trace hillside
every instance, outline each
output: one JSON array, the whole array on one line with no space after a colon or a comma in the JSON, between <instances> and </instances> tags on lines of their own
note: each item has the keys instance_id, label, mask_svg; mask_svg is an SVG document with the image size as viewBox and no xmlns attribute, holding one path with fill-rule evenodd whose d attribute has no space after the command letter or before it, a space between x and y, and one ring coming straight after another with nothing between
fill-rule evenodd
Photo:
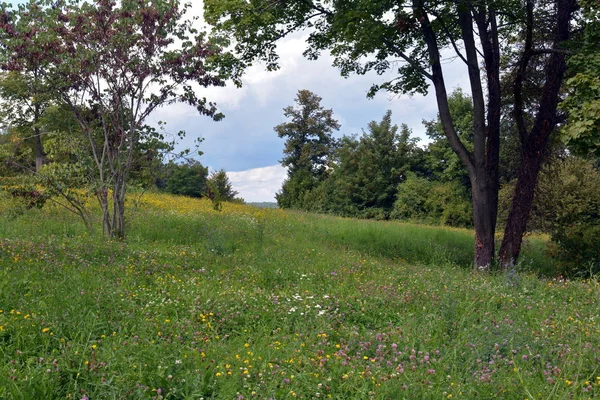
<instances>
[{"instance_id":1,"label":"hillside","mask_svg":"<svg viewBox=\"0 0 600 400\"><path fill-rule=\"evenodd\" d=\"M540 240L530 240L518 276L472 274L472 232L465 230L346 219L229 204L219 213L206 201L150 193L129 206L132 214L126 242L106 242L97 234L89 235L75 217L49 205L16 216L0 206L0 399L116 398L137 399L252 399L331 398L335 399L504 398L592 398L600 396L600 328L599 324L600 286L597 281L568 281L540 278L534 274L551 270Z\"/></svg>"}]
</instances>

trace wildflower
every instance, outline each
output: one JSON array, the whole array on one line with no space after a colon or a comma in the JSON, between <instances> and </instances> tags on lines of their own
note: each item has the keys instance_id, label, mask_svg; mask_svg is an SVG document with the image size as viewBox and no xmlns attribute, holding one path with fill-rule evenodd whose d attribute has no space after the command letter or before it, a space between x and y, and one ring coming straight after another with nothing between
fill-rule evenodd
<instances>
[{"instance_id":1,"label":"wildflower","mask_svg":"<svg viewBox=\"0 0 600 400\"><path fill-rule=\"evenodd\" d=\"M48 333L46 332L50 331L50 328L46 328L48 327L42 329L42 333Z\"/></svg>"}]
</instances>

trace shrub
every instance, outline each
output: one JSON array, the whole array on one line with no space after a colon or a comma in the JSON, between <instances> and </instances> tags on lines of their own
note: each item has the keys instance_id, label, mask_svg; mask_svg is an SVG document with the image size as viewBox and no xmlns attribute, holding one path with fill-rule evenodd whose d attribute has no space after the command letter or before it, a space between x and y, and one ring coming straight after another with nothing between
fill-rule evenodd
<instances>
[{"instance_id":1,"label":"shrub","mask_svg":"<svg viewBox=\"0 0 600 400\"><path fill-rule=\"evenodd\" d=\"M446 182L430 181L411 174L406 180L398 186L398 191L391 217L396 219L415 220L431 223L460 227L467 227L472 226L472 210L471 205L461 185L457 182Z\"/></svg>"},{"instance_id":2,"label":"shrub","mask_svg":"<svg viewBox=\"0 0 600 400\"><path fill-rule=\"evenodd\" d=\"M199 162L190 162L186 164L177 164L173 163L168 165L167 172L167 179L165 189L168 193L198 198L203 197L206 190L208 169L200 164Z\"/></svg>"},{"instance_id":3,"label":"shrub","mask_svg":"<svg viewBox=\"0 0 600 400\"><path fill-rule=\"evenodd\" d=\"M540 225L551 235L552 243L549 249L550 254L562 262L566 275L579 275L600 272L600 248L598 244L600 236L600 174L591 162L576 157L568 157L547 170L541 175L534 210L534 217L541 222Z\"/></svg>"}]
</instances>

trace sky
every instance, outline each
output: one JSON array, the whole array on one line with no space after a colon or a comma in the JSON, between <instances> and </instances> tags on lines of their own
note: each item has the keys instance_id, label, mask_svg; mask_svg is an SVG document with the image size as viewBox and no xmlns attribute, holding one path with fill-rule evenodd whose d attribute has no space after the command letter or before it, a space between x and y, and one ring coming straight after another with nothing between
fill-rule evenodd
<instances>
[{"instance_id":1,"label":"sky","mask_svg":"<svg viewBox=\"0 0 600 400\"><path fill-rule=\"evenodd\" d=\"M343 78L332 64L332 56L324 53L318 61L305 60L302 54L306 47L306 33L299 33L281 40L278 44L281 69L273 72L265 71L264 66L258 64L247 70L242 80L243 88L236 88L232 83L222 88L203 88L199 94L216 103L218 108L226 117L217 123L207 117L199 115L194 108L180 103L159 109L148 118L148 123L166 122L167 132L175 133L181 130L186 131L187 136L179 145L180 149L191 147L197 138L204 138L199 148L203 153L198 160L212 171L223 169L227 172L232 185L247 202L266 202L275 201L275 193L279 191L287 173L280 164L284 140L278 137L273 128L286 120L282 109L293 104L298 90L307 89L322 97L321 106L332 110L342 127L334 136L360 134L370 121L380 121L387 110L392 110L392 121L398 125L405 123L413 130L413 136L424 139L423 119L429 120L437 117L437 106L432 92L427 95L401 96L380 92L371 100L366 95L372 84L391 79L393 75L380 76L373 74ZM458 60L445 64L447 88L466 87L468 80L466 73ZM190 15L202 15L202 1L194 0Z\"/></svg>"}]
</instances>

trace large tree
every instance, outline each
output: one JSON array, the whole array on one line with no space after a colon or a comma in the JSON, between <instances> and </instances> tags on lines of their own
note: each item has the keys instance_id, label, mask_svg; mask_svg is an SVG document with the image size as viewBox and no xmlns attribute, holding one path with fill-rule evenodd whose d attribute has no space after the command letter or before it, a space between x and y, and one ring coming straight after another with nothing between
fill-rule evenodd
<instances>
[{"instance_id":1,"label":"large tree","mask_svg":"<svg viewBox=\"0 0 600 400\"><path fill-rule=\"evenodd\" d=\"M405 124L400 127L392 123L392 111L387 111L380 122L372 121L368 124L368 128L359 138L351 137L344 137L335 155L335 161L327 183L333 189L331 195L323 199L324 210L344 215L387 218L394 205L398 184L406 179L407 173L413 168L421 154L416 144L417 140L410 137L411 132Z\"/></svg>"},{"instance_id":2,"label":"large tree","mask_svg":"<svg viewBox=\"0 0 600 400\"><path fill-rule=\"evenodd\" d=\"M334 131L339 130L340 126L333 116L333 110L321 107L321 97L307 90L299 90L295 100L297 106L289 106L284 109L284 116L290 120L278 125L274 129L280 138L285 138L284 156L280 163L288 169L288 177L284 183L281 191L276 197L281 208L301 208L302 196L311 190L326 177L329 158L333 152L336 142L332 135Z\"/></svg>"},{"instance_id":3,"label":"large tree","mask_svg":"<svg viewBox=\"0 0 600 400\"><path fill-rule=\"evenodd\" d=\"M72 0L32 0L25 7L14 11L4 4L0 13L0 29L7 59L2 67L14 71L26 71L29 57L34 54L46 65L41 75L73 113L90 147L95 174L91 177L103 214L103 226L107 236L124 238L125 232L125 197L128 181L139 143L144 140L144 120L159 107L177 102L189 103L201 113L218 120L221 116L212 103L199 96L193 84L203 87L223 85L223 81L211 71L211 59L220 51L194 29L191 21L184 19L189 5L181 5L178 0L124 0L117 2L109 0L95 0L89 3ZM31 10L42 13L40 25L44 31L44 43L31 40L29 32L20 28Z\"/></svg>"},{"instance_id":4,"label":"large tree","mask_svg":"<svg viewBox=\"0 0 600 400\"><path fill-rule=\"evenodd\" d=\"M505 237L502 265L509 266L518 255L522 238L521 221L526 220L538 171L548 136L556 124L556 106L564 72L566 55L561 46L568 38L576 0L558 0L551 2L527 0L456 1L402 0L394 2L383 0L340 1L336 0L305 0L299 1L277 0L232 1L205 0L206 19L221 32L234 38L239 58L239 72L257 59L266 61L269 69L277 68L276 41L294 31L309 29L308 47L305 53L309 58L317 58L323 50L329 50L342 74L396 71L396 78L372 87L371 94L380 89L401 93L426 92L429 86L433 86L443 130L452 149L456 153L467 170L471 184L475 233L474 267L480 270L488 270L495 260L495 233L498 202L501 101L502 93L500 82L503 48L509 47L519 73L515 83L515 114L523 140L522 185L515 198L515 207L508 224L513 227ZM464 65L469 78L473 110L472 142L468 144L459 136L450 110L443 68L443 56L450 53ZM526 80L530 61L538 57L546 57L543 88L532 126L520 122L524 113L519 82ZM536 28L542 28L551 35L537 41ZM533 14L539 9L546 19L534 23ZM511 46L515 39L520 42L519 46Z\"/></svg>"}]
</instances>

